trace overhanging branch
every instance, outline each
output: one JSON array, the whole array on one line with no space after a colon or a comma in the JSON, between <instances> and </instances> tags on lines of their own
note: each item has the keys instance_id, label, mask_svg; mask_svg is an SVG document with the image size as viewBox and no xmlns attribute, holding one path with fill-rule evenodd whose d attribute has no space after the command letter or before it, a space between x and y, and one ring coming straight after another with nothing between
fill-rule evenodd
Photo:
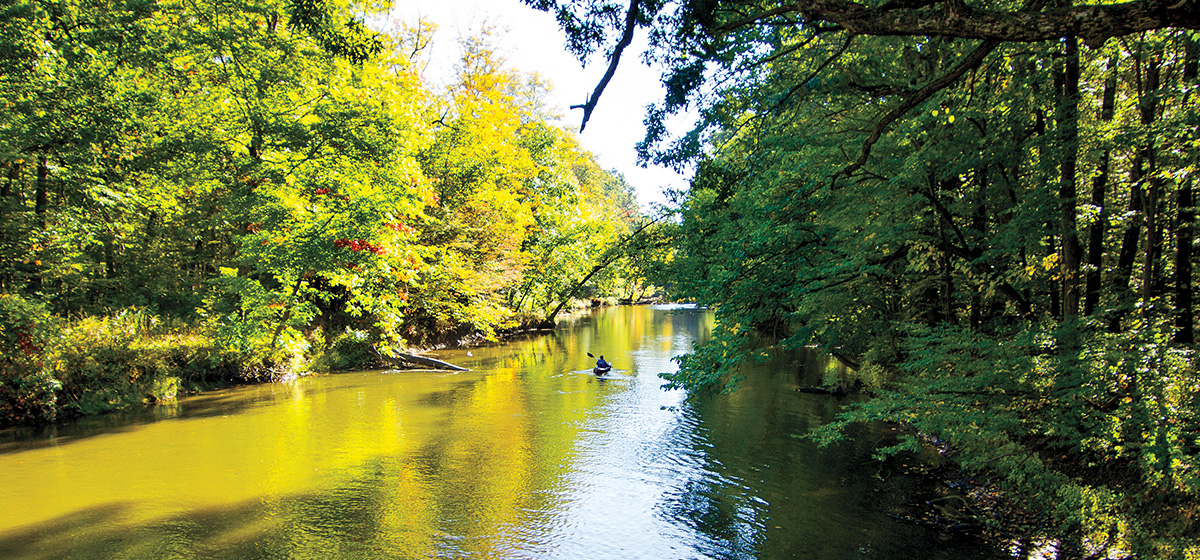
<instances>
[{"instance_id":1,"label":"overhanging branch","mask_svg":"<svg viewBox=\"0 0 1200 560\"><path fill-rule=\"evenodd\" d=\"M966 72L976 67L993 51L1002 43L997 40L986 40L948 72L907 96L901 104L894 108L878 121L870 134L863 144L859 157L851 164L834 174L832 178L835 183L839 176L848 176L867 163L872 148L889 128L905 114L928 99L934 94L957 81Z\"/></svg>"},{"instance_id":2,"label":"overhanging branch","mask_svg":"<svg viewBox=\"0 0 1200 560\"><path fill-rule=\"evenodd\" d=\"M1163 28L1200 29L1200 0L1142 0L1112 4L1094 4L1046 8L1027 5L1016 11L987 10L968 6L959 0L889 2L877 8L849 0L800 0L718 25L713 31L718 35L734 32L739 28L765 23L782 16L792 16L798 25L834 24L854 34L884 36L933 36L1015 42L1039 42L1076 36L1094 47L1108 39Z\"/></svg>"},{"instance_id":3,"label":"overhanging branch","mask_svg":"<svg viewBox=\"0 0 1200 560\"><path fill-rule=\"evenodd\" d=\"M615 73L624 49L631 43L637 24L637 18L640 0L630 0L629 8L625 19L623 32L621 38L614 48L609 60L609 66L593 92L584 104L572 105L572 109L582 108L584 112L579 132L583 131L603 91Z\"/></svg>"}]
</instances>

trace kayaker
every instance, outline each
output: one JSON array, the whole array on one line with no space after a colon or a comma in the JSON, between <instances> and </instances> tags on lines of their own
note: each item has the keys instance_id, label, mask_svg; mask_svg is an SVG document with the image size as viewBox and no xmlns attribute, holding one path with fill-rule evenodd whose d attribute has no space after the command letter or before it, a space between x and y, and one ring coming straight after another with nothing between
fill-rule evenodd
<instances>
[{"instance_id":1,"label":"kayaker","mask_svg":"<svg viewBox=\"0 0 1200 560\"><path fill-rule=\"evenodd\" d=\"M605 360L602 354L598 359L596 365L597 369L608 369L612 367L609 363L605 361Z\"/></svg>"}]
</instances>

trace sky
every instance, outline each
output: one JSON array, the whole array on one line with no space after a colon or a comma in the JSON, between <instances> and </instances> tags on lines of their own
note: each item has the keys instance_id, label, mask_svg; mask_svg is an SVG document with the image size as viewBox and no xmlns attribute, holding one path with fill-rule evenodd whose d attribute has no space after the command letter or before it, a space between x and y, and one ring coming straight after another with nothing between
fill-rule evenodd
<instances>
[{"instance_id":1,"label":"sky","mask_svg":"<svg viewBox=\"0 0 1200 560\"><path fill-rule=\"evenodd\" d=\"M499 52L513 69L527 73L537 73L551 84L550 103L564 116L562 124L577 131L582 117L582 111L568 109L570 105L583 103L592 92L606 69L607 62L602 53L590 60L586 68L564 48L564 37L552 15L529 8L517 0L395 0L382 25L389 31L401 23L413 24L420 19L437 24L438 30L433 41L430 64L426 71L426 79L444 83L453 77L453 66L459 55L458 37L471 35L487 25L495 29ZM647 105L661 100L663 93L658 71L642 64L640 55L645 47L645 31L641 31L631 46L626 49L616 74L606 88L580 139L583 146L596 155L601 167L620 171L635 190L639 202L645 210L653 203L664 203L663 188L682 189L687 187L687 177L661 166L638 167L634 145L644 137L643 119Z\"/></svg>"}]
</instances>

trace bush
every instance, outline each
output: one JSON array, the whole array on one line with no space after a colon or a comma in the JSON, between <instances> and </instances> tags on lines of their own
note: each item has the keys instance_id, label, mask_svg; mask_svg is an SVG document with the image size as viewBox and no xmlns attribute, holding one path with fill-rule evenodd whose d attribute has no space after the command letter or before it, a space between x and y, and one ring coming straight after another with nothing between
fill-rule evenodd
<instances>
[{"instance_id":1,"label":"bush","mask_svg":"<svg viewBox=\"0 0 1200 560\"><path fill-rule=\"evenodd\" d=\"M367 332L348 330L334 339L333 343L316 355L311 364L312 369L325 372L358 369L363 369L380 365L381 360Z\"/></svg>"},{"instance_id":2,"label":"bush","mask_svg":"<svg viewBox=\"0 0 1200 560\"><path fill-rule=\"evenodd\" d=\"M220 385L278 380L303 362L296 357L298 346L287 335L274 353L252 345L240 350L220 342L220 338L192 326L168 323L142 309L126 309L105 317L88 317L69 323L49 315L44 306L10 295L0 295L0 407L0 426L48 422L65 417L91 415L142 404L171 401L181 394Z\"/></svg>"},{"instance_id":3,"label":"bush","mask_svg":"<svg viewBox=\"0 0 1200 560\"><path fill-rule=\"evenodd\" d=\"M57 405L57 393L61 385L46 367L47 346L53 338L56 322L43 305L9 294L0 294L0 426L22 423L52 421L56 417Z\"/></svg>"}]
</instances>

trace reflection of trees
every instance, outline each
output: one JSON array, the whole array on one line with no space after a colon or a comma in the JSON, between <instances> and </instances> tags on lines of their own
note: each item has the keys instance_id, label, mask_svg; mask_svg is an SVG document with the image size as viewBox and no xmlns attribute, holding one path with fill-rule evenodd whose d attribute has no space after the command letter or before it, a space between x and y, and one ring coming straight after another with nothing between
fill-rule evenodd
<instances>
[{"instance_id":1,"label":"reflection of trees","mask_svg":"<svg viewBox=\"0 0 1200 560\"><path fill-rule=\"evenodd\" d=\"M838 401L829 397L796 393L795 386L819 378L828 366L827 359L807 357L811 371L795 372L793 357L756 365L736 392L723 395L697 395L688 401L669 440L678 448L676 462L683 465L675 489L665 494L657 509L660 516L673 525L687 528L697 536L696 547L712 558L861 558L867 549L877 558L935 558L984 557L989 551L973 541L947 541L930 530L901 523L887 515L915 498L910 494L888 491L877 479L879 464L871 461L871 451L882 432L863 429L842 444L823 449L797 438L836 414Z\"/></svg>"},{"instance_id":2,"label":"reflection of trees","mask_svg":"<svg viewBox=\"0 0 1200 560\"><path fill-rule=\"evenodd\" d=\"M681 408L682 419L668 439L679 453L686 455L679 463L690 467L674 489L665 493L656 513L670 524L687 528L697 541L691 545L707 556L715 558L754 558L762 540L762 524L751 502L753 496L747 494L736 479L727 478L721 474L721 464L714 461L711 439L696 410L690 406Z\"/></svg>"},{"instance_id":3,"label":"reflection of trees","mask_svg":"<svg viewBox=\"0 0 1200 560\"><path fill-rule=\"evenodd\" d=\"M95 454L94 443L82 435L75 441L96 472L68 474L68 484L88 489L56 511L66 511L27 530L0 532L0 558L322 557L345 558L424 557L435 554L493 557L522 546L512 528L550 526L560 495L537 490L559 486L579 427L594 405L595 391L585 390L589 376L555 377L570 355L571 338L540 337L509 346L515 351L487 371L448 377L437 374L349 374L272 388L252 388L198 401L195 411L182 406L177 424L157 424L153 430L100 431L153 458L133 466L116 455ZM185 513L158 508L154 490L173 477L181 492L170 499L208 504L221 499L223 504ZM155 432L172 433L150 441ZM169 467L186 463L186 472Z\"/></svg>"},{"instance_id":4,"label":"reflection of trees","mask_svg":"<svg viewBox=\"0 0 1200 560\"><path fill-rule=\"evenodd\" d=\"M470 374L353 374L303 381L291 387L245 389L248 404L239 404L234 391L204 402L193 412L183 403L176 423L205 422L195 449L185 442L171 452L204 465L197 476L178 480L196 493L228 495L225 503L184 513L145 514L138 496L79 505L77 510L28 529L0 534L0 558L257 558L510 557L546 551L545 536L569 517L571 473L580 468L581 429L630 445L612 445L663 481L654 515L682 545L711 558L860 558L865 546L872 558L980 558L981 551L887 517L888 510L910 497L877 489L879 466L868 458L880 433L865 431L841 446L822 450L794 438L837 412L838 400L796 393L795 386L813 384L827 363L811 359L815 374L802 380L787 359L758 365L737 393L689 399L659 427L620 421L647 417L620 415L642 396L628 389L656 380L648 365L685 350L711 326L708 313L689 311L647 313L644 309L614 308L595 312L590 326L475 350ZM589 365L583 354L599 349L638 379L636 383L609 383L598 389L591 374L573 373ZM152 487L135 485L147 472L109 476L146 496ZM141 429L114 437L138 446ZM246 473L238 480L218 473L222 470ZM70 445L95 443L85 437Z\"/></svg>"}]
</instances>

